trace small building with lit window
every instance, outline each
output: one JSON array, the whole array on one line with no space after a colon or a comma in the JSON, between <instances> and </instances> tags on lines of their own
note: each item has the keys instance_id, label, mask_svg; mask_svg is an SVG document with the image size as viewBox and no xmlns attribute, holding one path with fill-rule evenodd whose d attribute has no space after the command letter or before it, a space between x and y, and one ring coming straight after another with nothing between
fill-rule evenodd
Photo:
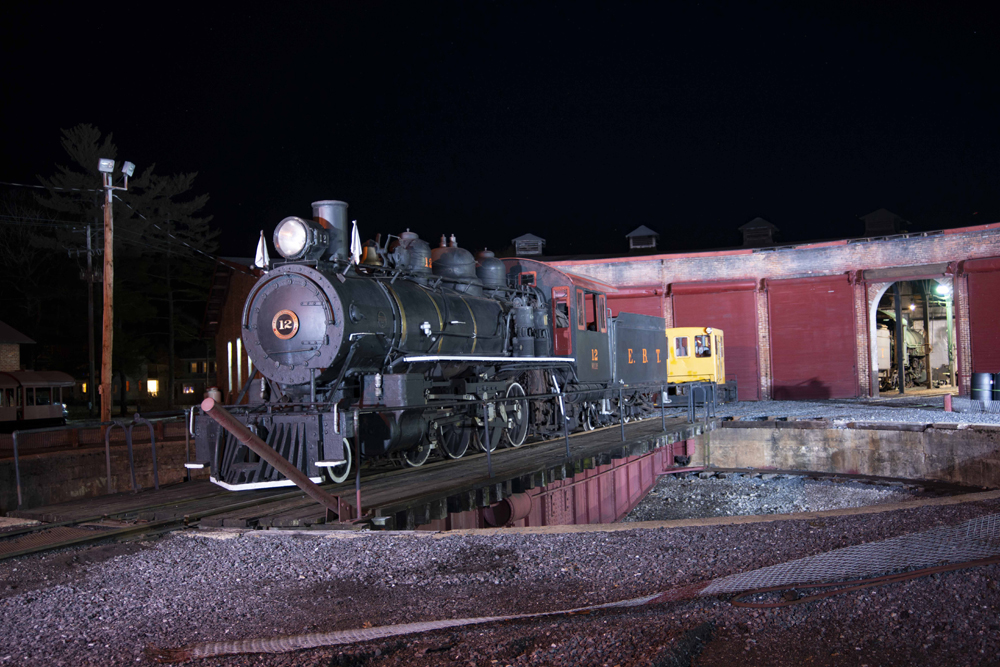
<instances>
[{"instance_id":1,"label":"small building with lit window","mask_svg":"<svg viewBox=\"0 0 1000 667\"><path fill-rule=\"evenodd\" d=\"M20 346L26 344L34 344L35 341L3 322L0 322L0 371L14 371L21 370L21 363Z\"/></svg>"}]
</instances>

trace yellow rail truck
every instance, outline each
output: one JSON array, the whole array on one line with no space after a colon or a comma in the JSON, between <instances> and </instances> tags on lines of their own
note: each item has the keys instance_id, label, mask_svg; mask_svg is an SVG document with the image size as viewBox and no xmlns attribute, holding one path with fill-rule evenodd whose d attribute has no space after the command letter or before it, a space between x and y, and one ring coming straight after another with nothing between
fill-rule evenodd
<instances>
[{"instance_id":1,"label":"yellow rail truck","mask_svg":"<svg viewBox=\"0 0 1000 667\"><path fill-rule=\"evenodd\" d=\"M669 352L667 363L669 384L676 385L675 391L682 394L686 392L685 383L701 382L716 384L719 399L727 402L736 400L736 381L727 382L725 370L725 351L724 334L722 330L709 327L680 327L665 329Z\"/></svg>"}]
</instances>

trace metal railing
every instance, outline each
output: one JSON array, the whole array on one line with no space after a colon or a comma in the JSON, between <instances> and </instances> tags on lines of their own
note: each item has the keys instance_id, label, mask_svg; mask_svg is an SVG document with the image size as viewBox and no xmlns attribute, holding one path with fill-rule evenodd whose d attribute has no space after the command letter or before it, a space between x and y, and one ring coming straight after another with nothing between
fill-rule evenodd
<instances>
[{"instance_id":1,"label":"metal railing","mask_svg":"<svg viewBox=\"0 0 1000 667\"><path fill-rule=\"evenodd\" d=\"M702 404L705 409L705 422L716 416L717 410L717 386L713 383L695 383L689 388L688 395L688 422L693 423L697 422L698 400L697 398L699 391L702 395Z\"/></svg>"},{"instance_id":2,"label":"metal railing","mask_svg":"<svg viewBox=\"0 0 1000 667\"><path fill-rule=\"evenodd\" d=\"M137 425L144 424L149 428L154 487L159 490L159 481L155 430L153 424L147 417L169 420L188 412L170 411L168 412L148 413L145 417L138 413L134 413L132 422L124 420L113 420L109 422L90 422L35 429L20 429L12 432L13 454L18 510L23 506L23 495L20 464L21 439L26 436L93 428L104 428L104 439L107 481L107 493L111 494L115 492L111 467L111 437L115 427L121 427L128 454L132 491L137 492L141 490L136 478L133 448L132 430Z\"/></svg>"}]
</instances>

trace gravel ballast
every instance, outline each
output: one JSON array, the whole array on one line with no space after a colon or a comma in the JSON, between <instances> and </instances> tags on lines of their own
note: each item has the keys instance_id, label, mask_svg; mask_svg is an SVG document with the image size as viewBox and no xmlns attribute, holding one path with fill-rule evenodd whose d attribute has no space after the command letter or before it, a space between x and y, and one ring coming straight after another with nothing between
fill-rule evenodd
<instances>
[{"instance_id":1,"label":"gravel ballast","mask_svg":"<svg viewBox=\"0 0 1000 667\"><path fill-rule=\"evenodd\" d=\"M703 472L704 477L696 475L664 475L637 506L622 521L629 522L681 520L691 518L815 512L901 502L921 495L918 486L899 484L888 486L841 479L809 479L803 476L721 473L721 477Z\"/></svg>"},{"instance_id":2,"label":"gravel ballast","mask_svg":"<svg viewBox=\"0 0 1000 667\"><path fill-rule=\"evenodd\" d=\"M838 399L818 401L748 401L718 406L717 415L721 417L733 417L743 419L763 419L769 417L807 419L826 419L839 424L854 422L904 422L921 424L944 423L973 424L1000 424L1000 413L974 412L946 412L942 395L918 396L877 399ZM699 409L699 417L705 412Z\"/></svg>"},{"instance_id":3,"label":"gravel ballast","mask_svg":"<svg viewBox=\"0 0 1000 667\"><path fill-rule=\"evenodd\" d=\"M420 621L554 611L635 598L834 550L1000 513L1000 499L994 495L964 502L926 500L928 505L854 515L837 513L700 525L616 526L610 531L406 533L188 530L145 541L80 548L0 562L0 665L151 665L146 648L352 629ZM567 616L514 621L282 654L250 654L202 659L197 665L314 665L318 666L531 665L826 665L1000 665L1000 566L992 565L848 593L787 608L767 610L733 607L726 598L713 597ZM926 494L916 485L890 486L730 475L727 479L664 478L627 520L642 521L739 514L788 513L923 499ZM1000 415L943 412L940 396L893 401L755 402L720 407L719 416L825 418L836 424L854 421L1000 423Z\"/></svg>"},{"instance_id":4,"label":"gravel ballast","mask_svg":"<svg viewBox=\"0 0 1000 667\"><path fill-rule=\"evenodd\" d=\"M556 610L628 599L856 544L955 523L1000 511L1000 501L995 499L878 513L747 524L556 534L495 533L430 535L366 533L185 531L153 541L65 551L0 563L0 665L69 665L152 664L143 652L147 645L174 647L197 642L330 631L415 621ZM200 660L205 665L592 665L689 664L694 655L699 665L766 664L912 664L913 660L943 664L997 664L1000 568L992 566L848 594L791 608L770 611L738 609L717 598L441 631L426 635L285 654L230 656Z\"/></svg>"}]
</instances>

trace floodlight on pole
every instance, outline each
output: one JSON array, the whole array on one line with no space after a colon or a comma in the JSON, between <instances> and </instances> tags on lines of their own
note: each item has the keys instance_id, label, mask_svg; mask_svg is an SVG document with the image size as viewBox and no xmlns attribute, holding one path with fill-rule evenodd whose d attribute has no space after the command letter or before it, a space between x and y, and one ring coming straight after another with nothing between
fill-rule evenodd
<instances>
[{"instance_id":1,"label":"floodlight on pole","mask_svg":"<svg viewBox=\"0 0 1000 667\"><path fill-rule=\"evenodd\" d=\"M98 168L102 175L103 188L105 192L104 213L105 235L103 287L104 298L103 319L103 333L100 398L102 422L110 422L112 402L112 381L113 321L113 227L112 205L114 190L127 190L129 177L134 171L134 164L130 162L123 163L122 172L125 177L125 186L121 187L113 186L114 159L100 158Z\"/></svg>"}]
</instances>

